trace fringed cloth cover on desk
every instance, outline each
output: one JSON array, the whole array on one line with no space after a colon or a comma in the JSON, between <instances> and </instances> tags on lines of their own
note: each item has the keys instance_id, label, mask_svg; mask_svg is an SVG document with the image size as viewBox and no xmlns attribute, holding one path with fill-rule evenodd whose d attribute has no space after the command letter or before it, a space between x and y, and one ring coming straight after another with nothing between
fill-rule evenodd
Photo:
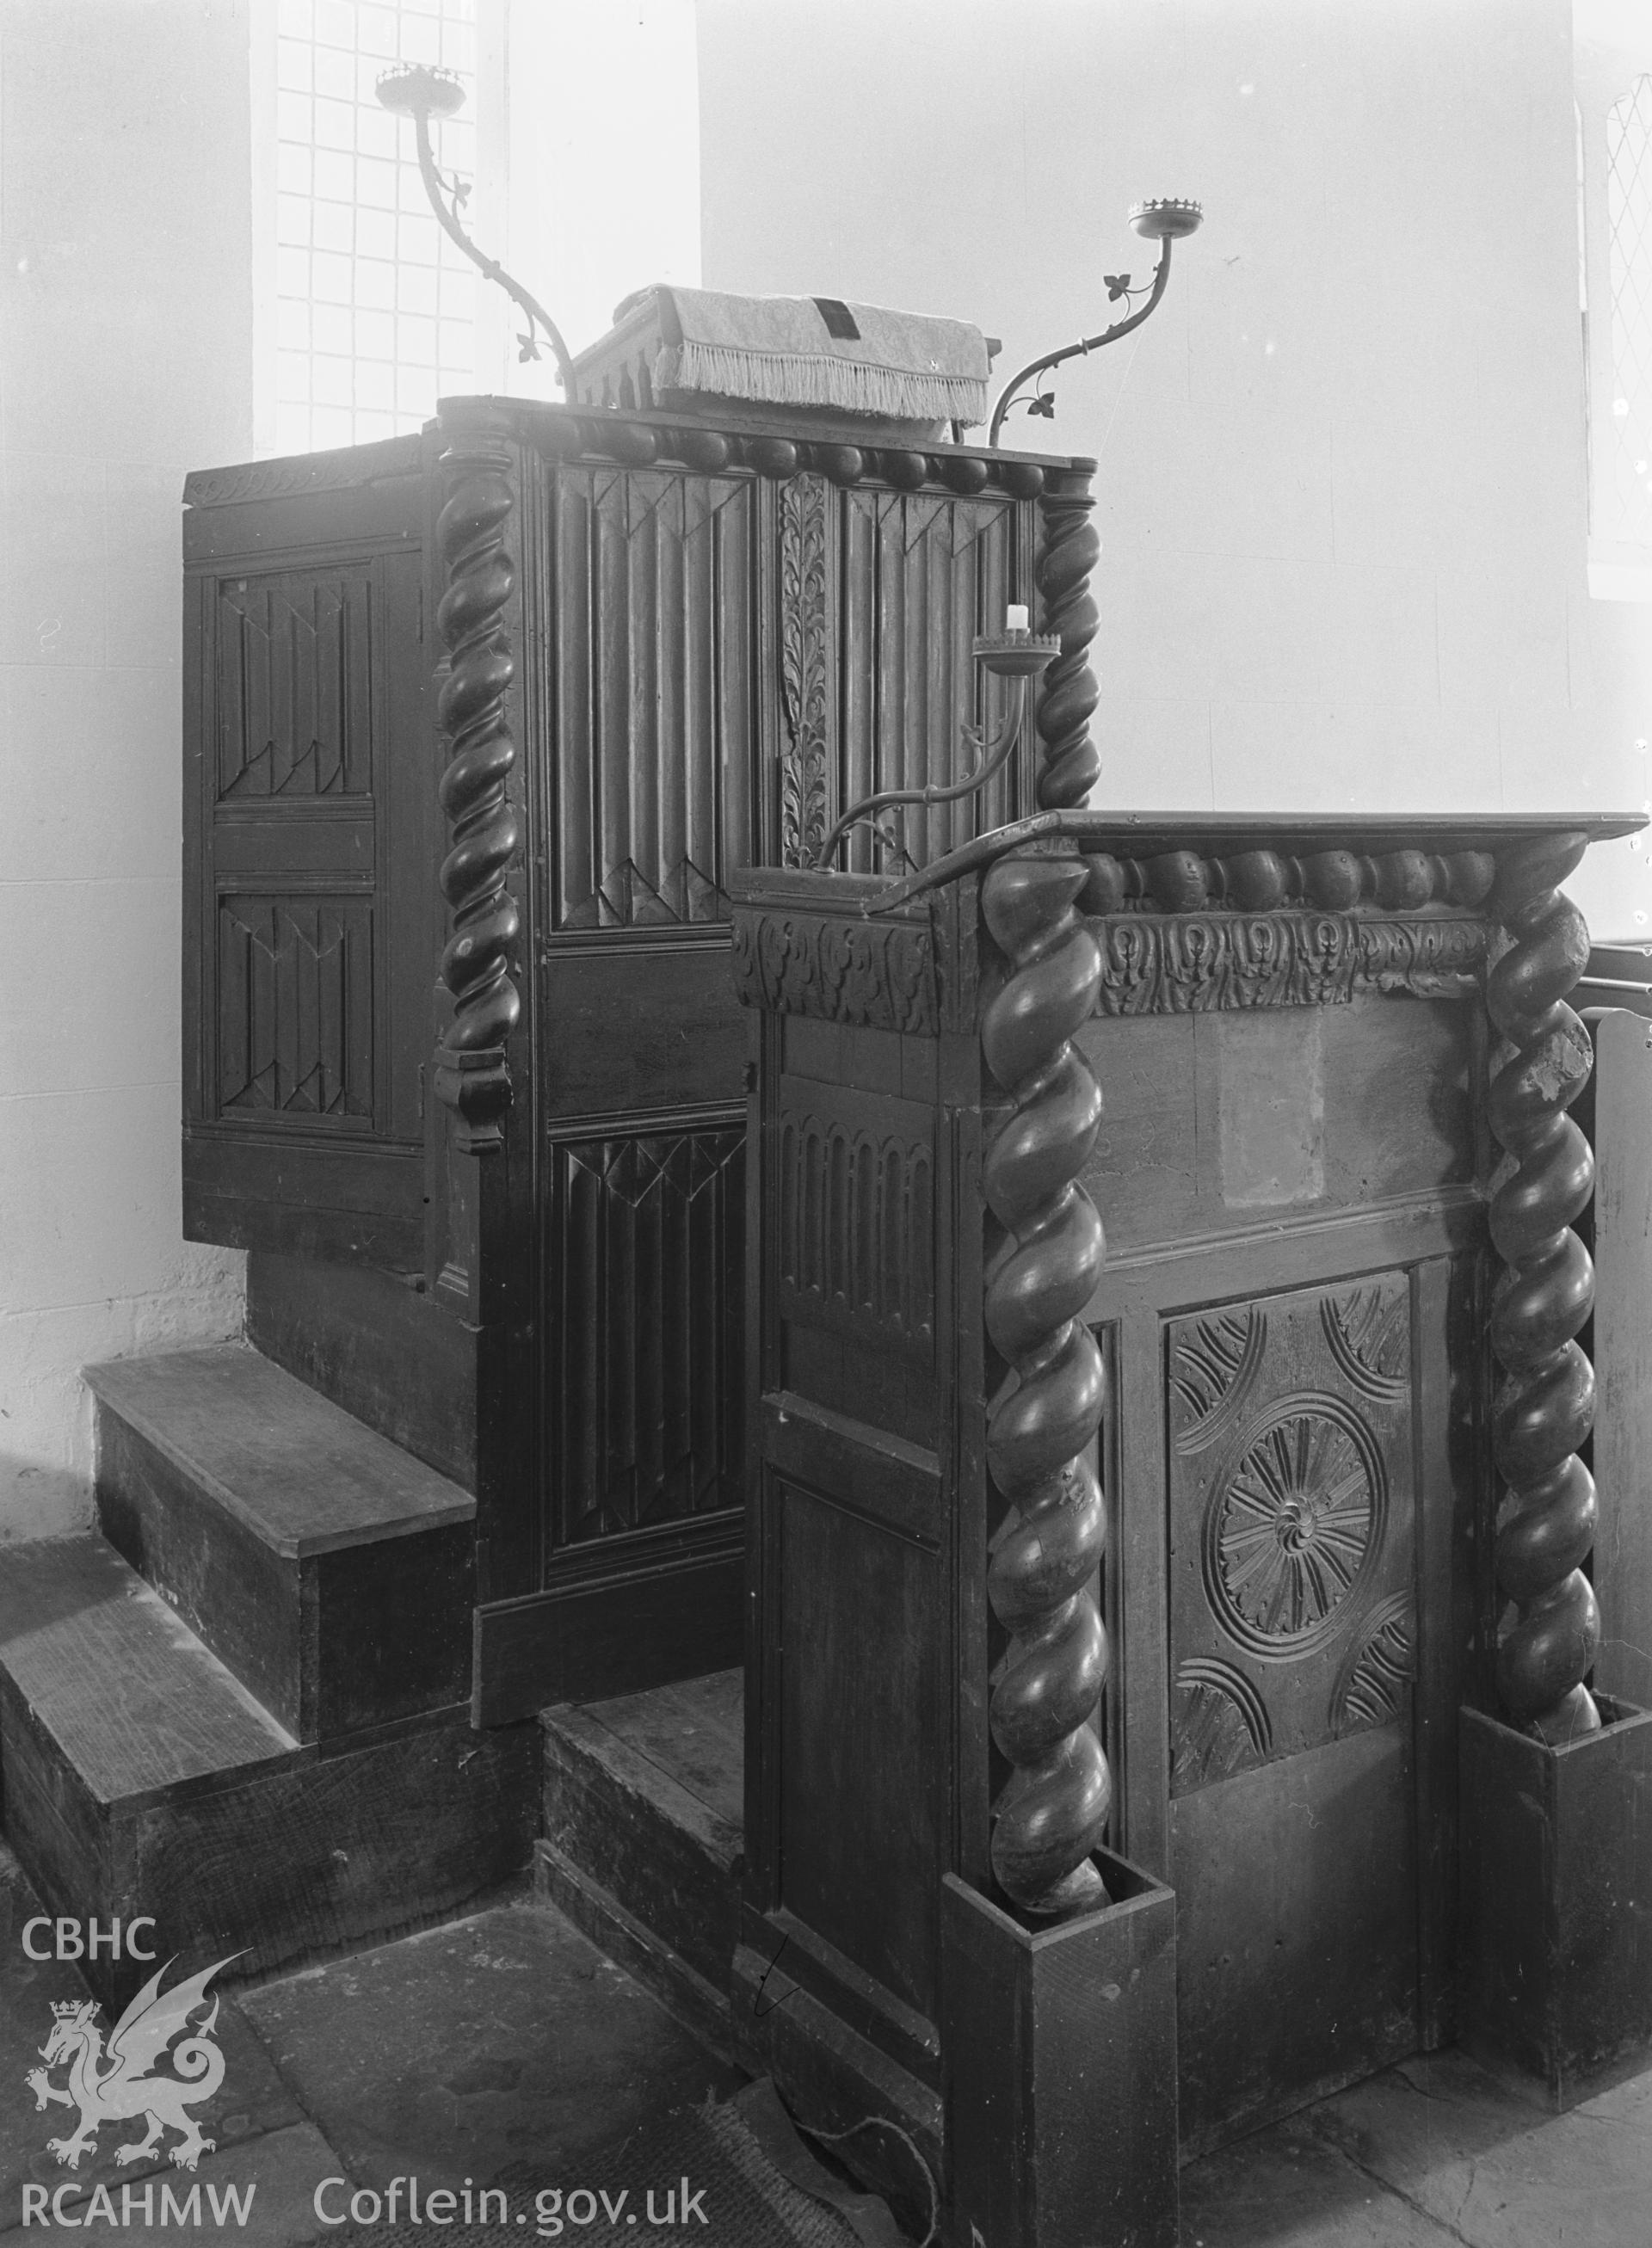
<instances>
[{"instance_id":1,"label":"fringed cloth cover on desk","mask_svg":"<svg viewBox=\"0 0 1652 2248\"><path fill-rule=\"evenodd\" d=\"M828 408L882 420L953 422L970 427L986 419L989 354L983 332L965 322L825 298L744 296L658 285L617 307L617 322L634 312L650 295L660 299L662 339L679 328L681 342L661 341L651 373L655 391L702 392L768 403Z\"/></svg>"}]
</instances>

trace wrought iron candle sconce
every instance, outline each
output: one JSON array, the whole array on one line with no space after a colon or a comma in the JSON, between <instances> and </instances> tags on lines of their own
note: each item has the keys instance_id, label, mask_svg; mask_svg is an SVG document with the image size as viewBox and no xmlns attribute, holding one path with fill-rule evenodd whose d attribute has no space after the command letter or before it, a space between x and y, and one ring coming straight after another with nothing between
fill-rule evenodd
<instances>
[{"instance_id":1,"label":"wrought iron candle sconce","mask_svg":"<svg viewBox=\"0 0 1652 2248\"><path fill-rule=\"evenodd\" d=\"M519 356L524 361L541 358L540 335L550 347L566 397L572 402L575 390L572 360L559 328L543 305L498 263L482 251L463 230L458 214L469 194L468 185L456 175L444 174L435 162L430 135L430 119L453 115L463 106L465 97L462 82L454 72L435 65L399 65L381 73L375 84L376 97L386 109L414 119L421 176L432 209L443 230L486 278L499 285L528 319L528 329L518 335Z\"/></svg>"},{"instance_id":2,"label":"wrought iron candle sconce","mask_svg":"<svg viewBox=\"0 0 1652 2248\"><path fill-rule=\"evenodd\" d=\"M1068 359L1098 351L1139 327L1157 307L1169 281L1173 241L1192 235L1202 223L1203 209L1197 202L1166 198L1136 203L1128 210L1128 223L1141 237L1161 242L1160 255L1148 284L1133 288L1129 273L1103 276L1110 303L1145 297L1147 301L1095 336L1084 338L1028 363L1004 386L992 411L988 436L989 446L997 447L1005 417L1019 403L1030 416L1054 418L1053 394L1041 381ZM1029 385L1032 394L1024 398L1018 394Z\"/></svg>"},{"instance_id":3,"label":"wrought iron candle sconce","mask_svg":"<svg viewBox=\"0 0 1652 2248\"><path fill-rule=\"evenodd\" d=\"M899 850L912 863L902 845L880 823L877 814L892 807L915 805L927 807L956 801L982 791L1005 764L1019 738L1025 721L1029 682L1039 675L1060 652L1059 637L1034 634L1021 625L1010 624L1002 634L977 636L971 644L974 658L988 672L1011 681L1009 707L997 738L987 747L983 729L964 725L961 730L965 742L977 751L977 762L963 779L949 785L878 792L853 804L826 836L814 861L817 871L829 869L840 842L858 826L867 826L889 851Z\"/></svg>"}]
</instances>

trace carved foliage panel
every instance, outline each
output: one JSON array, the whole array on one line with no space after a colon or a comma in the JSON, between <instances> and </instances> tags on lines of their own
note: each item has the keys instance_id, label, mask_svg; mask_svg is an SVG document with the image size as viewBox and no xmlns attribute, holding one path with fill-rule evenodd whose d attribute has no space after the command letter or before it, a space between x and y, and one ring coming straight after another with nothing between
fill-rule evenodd
<instances>
[{"instance_id":1,"label":"carved foliage panel","mask_svg":"<svg viewBox=\"0 0 1652 2248\"><path fill-rule=\"evenodd\" d=\"M216 627L217 791L221 799L293 799L362 797L370 792L374 615L370 566L272 572L219 582Z\"/></svg>"},{"instance_id":2,"label":"carved foliage panel","mask_svg":"<svg viewBox=\"0 0 1652 2248\"><path fill-rule=\"evenodd\" d=\"M836 619L833 603L833 490L823 476L805 472L780 486L778 499L781 744L779 752L779 863L788 867L812 867L834 816L829 775L833 755Z\"/></svg>"},{"instance_id":3,"label":"carved foliage panel","mask_svg":"<svg viewBox=\"0 0 1652 2248\"><path fill-rule=\"evenodd\" d=\"M1393 1272L1213 1310L1169 1321L1165 1335L1172 1594L1172 1793L1184 1794L1248 1769L1406 1716L1414 1664L1414 1516L1409 1285L1405 1272Z\"/></svg>"},{"instance_id":4,"label":"carved foliage panel","mask_svg":"<svg viewBox=\"0 0 1652 2248\"><path fill-rule=\"evenodd\" d=\"M218 914L218 1100L220 1110L245 1119L284 1120L367 1128L373 1116L373 919L371 900L360 896L290 896L236 894L220 898Z\"/></svg>"},{"instance_id":5,"label":"carved foliage panel","mask_svg":"<svg viewBox=\"0 0 1652 2248\"><path fill-rule=\"evenodd\" d=\"M753 485L745 480L650 470L563 469L555 484L555 589L549 799L554 807L554 926L574 930L708 922L726 919L729 874L752 858L753 784L757 752L751 682Z\"/></svg>"},{"instance_id":6,"label":"carved foliage panel","mask_svg":"<svg viewBox=\"0 0 1652 2248\"><path fill-rule=\"evenodd\" d=\"M935 1190L931 1112L927 1106L789 1077L783 1079L777 1142L775 1230L779 1309L784 1319L836 1328L875 1348L897 1350L927 1365L933 1358L935 1334Z\"/></svg>"},{"instance_id":7,"label":"carved foliage panel","mask_svg":"<svg viewBox=\"0 0 1652 2248\"><path fill-rule=\"evenodd\" d=\"M554 1542L560 1546L681 1520L740 1504L744 1134L735 1127L577 1141L551 1148L549 1273L558 1367L551 1463Z\"/></svg>"}]
</instances>

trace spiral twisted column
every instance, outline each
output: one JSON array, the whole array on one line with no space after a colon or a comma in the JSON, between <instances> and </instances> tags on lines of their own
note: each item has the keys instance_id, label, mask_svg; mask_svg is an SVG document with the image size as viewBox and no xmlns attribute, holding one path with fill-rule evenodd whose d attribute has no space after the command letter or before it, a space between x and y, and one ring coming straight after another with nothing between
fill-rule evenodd
<instances>
[{"instance_id":1,"label":"spiral twisted column","mask_svg":"<svg viewBox=\"0 0 1652 2248\"><path fill-rule=\"evenodd\" d=\"M436 620L449 656L438 701L439 723L450 745L438 790L451 837L438 879L452 917L440 973L454 1000L453 1021L436 1055L435 1090L456 1115L457 1144L469 1154L484 1155L503 1146L503 1117L511 1097L505 1044L520 1015L520 999L511 973L511 949L519 931L518 908L508 888L508 872L522 838L508 787L517 754L505 706L516 668L504 619L516 579L502 529L513 506L508 451L462 430L443 456L449 488L438 523L438 545L448 578Z\"/></svg>"},{"instance_id":2,"label":"spiral twisted column","mask_svg":"<svg viewBox=\"0 0 1652 2248\"><path fill-rule=\"evenodd\" d=\"M987 1263L984 1310L987 1334L1016 1377L991 1408L987 1435L988 1466L1007 1510L992 1545L986 1582L991 1607L1010 1639L993 1676L990 1715L994 1740L1012 1770L993 1807L991 1862L1001 1888L1028 1912L1056 1917L1106 1900L1092 1857L1110 1810L1111 1773L1091 1724L1106 1680L1107 1639L1089 1586L1105 1548L1103 1492L1084 1455L1101 1422L1105 1385L1100 1352L1081 1316L1105 1257L1101 1219L1078 1179L1095 1142L1102 1109L1099 1087L1071 1038L1093 1010L1102 969L1098 948L1073 908L1087 871L1080 860L1025 853L997 860L982 885L983 918L1008 968L984 1005L981 1036L986 1065L1011 1104L985 1152L983 1191L1004 1236Z\"/></svg>"},{"instance_id":3,"label":"spiral twisted column","mask_svg":"<svg viewBox=\"0 0 1652 2248\"><path fill-rule=\"evenodd\" d=\"M1090 575L1100 553L1100 539L1089 518L1094 504L1087 469L1076 468L1049 476L1039 498L1044 540L1036 571L1042 632L1059 637L1060 652L1045 673L1035 721L1044 747L1037 787L1038 808L1047 810L1083 806L1100 771L1100 757L1089 735L1089 721L1099 700L1099 686L1086 658L1098 628L1099 614L1090 590Z\"/></svg>"},{"instance_id":4,"label":"spiral twisted column","mask_svg":"<svg viewBox=\"0 0 1652 2248\"><path fill-rule=\"evenodd\" d=\"M1587 962L1587 933L1580 913L1555 887L1581 860L1587 837L1566 833L1519 846L1501 856L1491 904L1511 942L1488 975L1485 1003L1493 1025L1515 1050L1493 1075L1488 1104L1491 1128L1514 1166L1491 1201L1491 1237L1505 1267L1493 1294L1490 1340L1504 1376L1494 1400L1492 1429L1495 1463L1507 1487L1493 1546L1497 1583L1517 1613L1498 1648L1497 1682L1507 1716L1553 1744L1599 1728L1601 1719L1583 1681L1596 1659L1601 1626L1593 1591L1580 1567L1594 1540L1594 1481L1577 1452L1594 1426L1594 1370L1575 1339L1589 1313L1594 1289L1592 1260L1572 1225L1593 1193L1593 1153L1567 1111L1589 1079L1593 1059L1587 1029L1566 1001Z\"/></svg>"}]
</instances>

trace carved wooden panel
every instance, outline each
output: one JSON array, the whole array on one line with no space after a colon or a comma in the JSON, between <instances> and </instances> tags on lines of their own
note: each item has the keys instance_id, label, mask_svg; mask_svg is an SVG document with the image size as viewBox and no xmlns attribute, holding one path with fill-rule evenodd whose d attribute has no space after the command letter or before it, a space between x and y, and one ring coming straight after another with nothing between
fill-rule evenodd
<instances>
[{"instance_id":1,"label":"carved wooden panel","mask_svg":"<svg viewBox=\"0 0 1652 2248\"><path fill-rule=\"evenodd\" d=\"M744 1131L730 1127L576 1141L552 1148L548 1269L555 1335L552 1444L556 1543L564 1546L688 1518L740 1504Z\"/></svg>"},{"instance_id":2,"label":"carved wooden panel","mask_svg":"<svg viewBox=\"0 0 1652 2248\"><path fill-rule=\"evenodd\" d=\"M661 471L565 469L555 484L555 640L550 756L555 927L578 930L723 920L729 872L751 860L755 741L751 675L753 486L740 479Z\"/></svg>"},{"instance_id":3,"label":"carved wooden panel","mask_svg":"<svg viewBox=\"0 0 1652 2248\"><path fill-rule=\"evenodd\" d=\"M220 798L348 798L369 793L375 618L370 569L357 567L262 574L219 583L217 626L217 786Z\"/></svg>"},{"instance_id":4,"label":"carved wooden panel","mask_svg":"<svg viewBox=\"0 0 1652 2248\"><path fill-rule=\"evenodd\" d=\"M854 1093L808 1079L784 1079L778 1145L776 1233L779 1310L784 1318L845 1329L864 1341L908 1353L927 1362L933 1355L935 1336L935 1210L931 1113L926 1106Z\"/></svg>"},{"instance_id":5,"label":"carved wooden panel","mask_svg":"<svg viewBox=\"0 0 1652 2248\"><path fill-rule=\"evenodd\" d=\"M1395 1272L1190 1315L1169 1323L1166 1336L1172 1565L1173 1793L1182 1794L1404 1715L1413 1662L1410 1319L1408 1276Z\"/></svg>"},{"instance_id":6,"label":"carved wooden panel","mask_svg":"<svg viewBox=\"0 0 1652 2248\"><path fill-rule=\"evenodd\" d=\"M302 1118L315 1123L367 1125L374 1108L373 997L373 921L371 900L358 896L294 897L232 894L220 900L217 981L218 1104L221 1112Z\"/></svg>"},{"instance_id":7,"label":"carved wooden panel","mask_svg":"<svg viewBox=\"0 0 1652 2248\"><path fill-rule=\"evenodd\" d=\"M901 493L859 487L840 496L841 609L836 634L840 668L833 819L842 807L879 789L927 785L956 778L973 757L960 743L960 723L981 723L985 694L970 651L976 634L1002 630L1008 602L1029 600L1017 504L1004 497ZM1028 782L1034 750L1029 726L1019 771L1013 763L979 797L904 815L905 847L920 865L976 835L1035 807ZM841 862L853 869L872 869L880 860L865 832L854 836ZM1003 683L990 683L992 723L1002 709Z\"/></svg>"},{"instance_id":8,"label":"carved wooden panel","mask_svg":"<svg viewBox=\"0 0 1652 2248\"><path fill-rule=\"evenodd\" d=\"M781 743L779 748L780 798L780 864L790 867L812 866L834 814L830 777L835 718L834 614L832 559L834 501L832 486L819 475L804 473L785 482L778 495Z\"/></svg>"}]
</instances>

